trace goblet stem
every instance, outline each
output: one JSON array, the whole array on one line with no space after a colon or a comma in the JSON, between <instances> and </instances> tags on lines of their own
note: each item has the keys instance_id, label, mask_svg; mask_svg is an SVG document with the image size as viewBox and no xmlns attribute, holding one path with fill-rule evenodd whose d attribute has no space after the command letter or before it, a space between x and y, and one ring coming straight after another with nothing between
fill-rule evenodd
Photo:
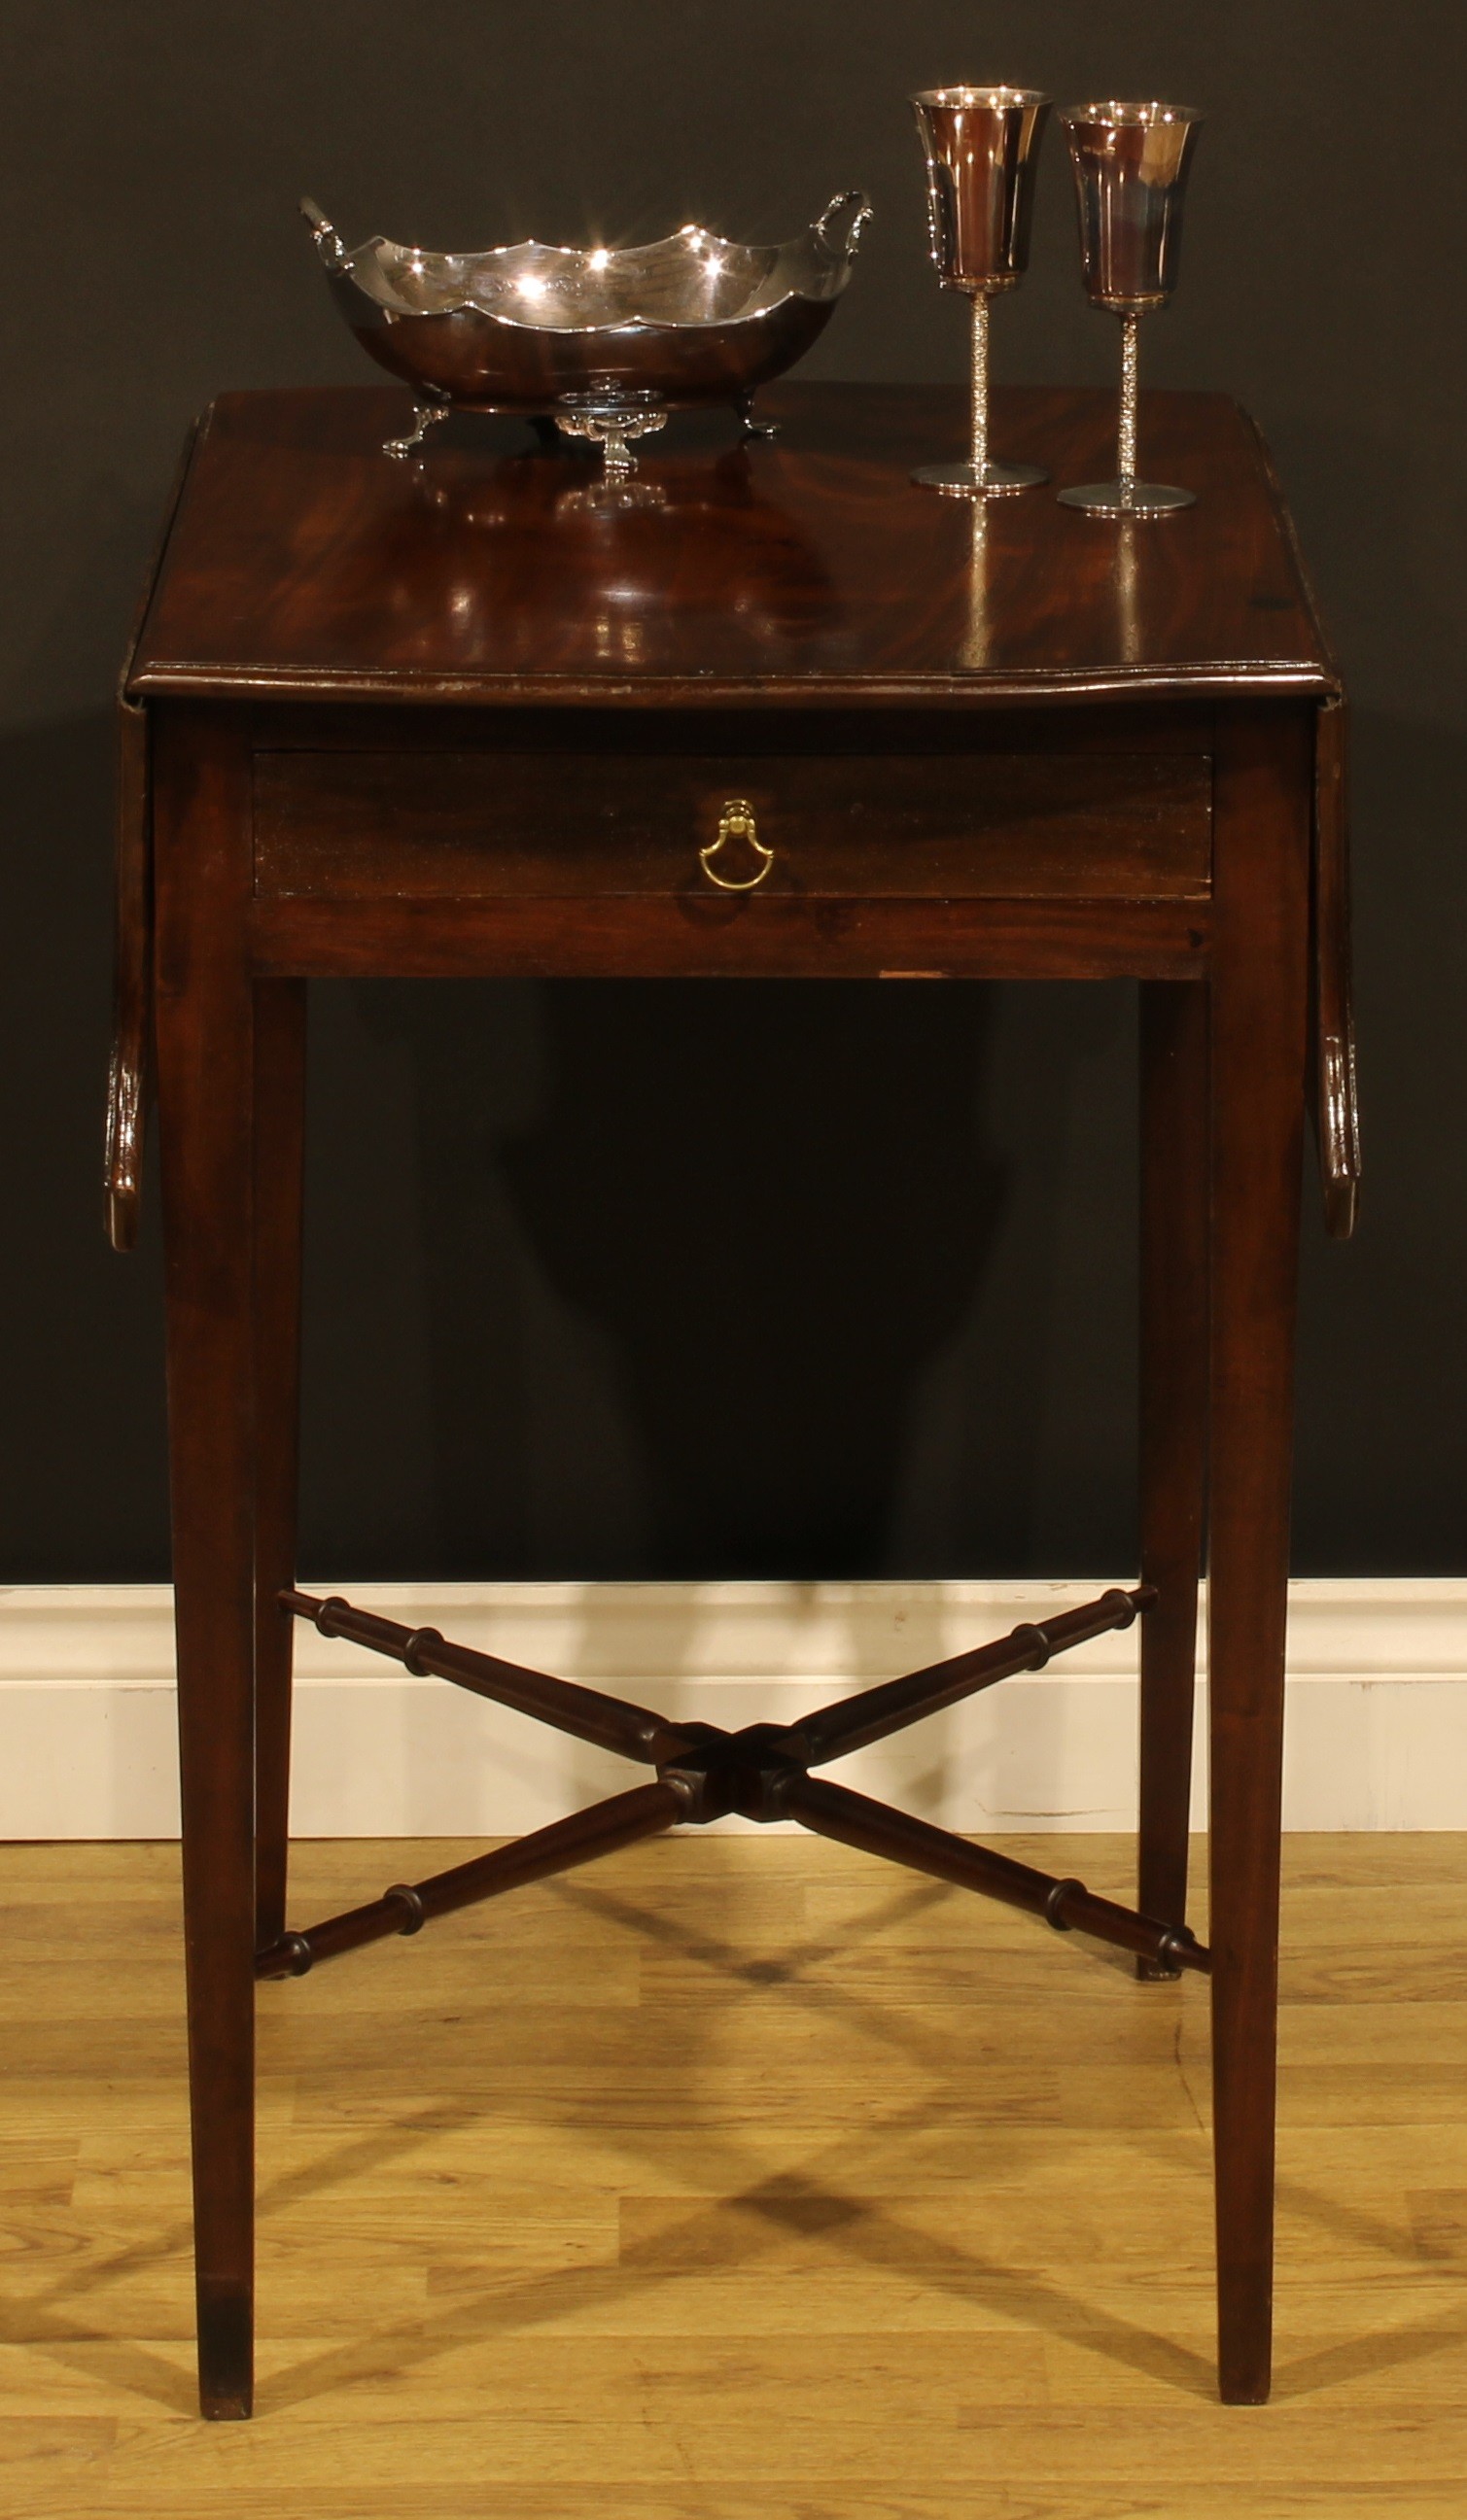
<instances>
[{"instance_id":1,"label":"goblet stem","mask_svg":"<svg viewBox=\"0 0 1467 2520\"><path fill-rule=\"evenodd\" d=\"M1122 314L1123 339L1119 434L1118 474L1123 484L1134 484L1137 474L1138 368L1138 314L1130 309Z\"/></svg>"},{"instance_id":2,"label":"goblet stem","mask_svg":"<svg viewBox=\"0 0 1467 2520\"><path fill-rule=\"evenodd\" d=\"M989 290L980 283L955 283L966 288L971 307L970 455L963 463L918 468L911 477L919 484L960 495L985 497L1018 491L1047 479L1046 472L1035 467L999 465L989 461Z\"/></svg>"},{"instance_id":3,"label":"goblet stem","mask_svg":"<svg viewBox=\"0 0 1467 2520\"><path fill-rule=\"evenodd\" d=\"M986 292L978 289L972 295L971 432L971 459L977 480L981 483L986 475L988 463L988 392L989 300Z\"/></svg>"}]
</instances>

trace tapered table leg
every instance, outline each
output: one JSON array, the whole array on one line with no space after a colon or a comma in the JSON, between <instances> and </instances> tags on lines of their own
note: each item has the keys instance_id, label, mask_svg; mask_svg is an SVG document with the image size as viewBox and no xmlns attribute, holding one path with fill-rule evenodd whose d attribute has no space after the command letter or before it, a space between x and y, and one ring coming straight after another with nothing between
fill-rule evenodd
<instances>
[{"instance_id":1,"label":"tapered table leg","mask_svg":"<svg viewBox=\"0 0 1467 2520\"><path fill-rule=\"evenodd\" d=\"M253 2032L253 1521L254 1490L252 1108L252 994L246 966L249 854L247 762L237 719L202 708L171 719L160 732L156 763L158 1070L166 1268L172 1515L181 1766L183 1861L201 2400L205 2415L244 2417L252 2408Z\"/></svg>"},{"instance_id":2,"label":"tapered table leg","mask_svg":"<svg viewBox=\"0 0 1467 2520\"><path fill-rule=\"evenodd\" d=\"M1282 705L1246 715L1218 745L1212 1026L1213 1320L1211 1349L1210 1636L1213 2021L1220 2393L1226 2403L1262 2404L1270 2382L1279 1850L1292 1422L1292 1367L1306 1068L1309 733L1304 713Z\"/></svg>"},{"instance_id":3,"label":"tapered table leg","mask_svg":"<svg viewBox=\"0 0 1467 2520\"><path fill-rule=\"evenodd\" d=\"M304 1148L305 983L288 980L257 983L254 992L254 1283L256 1448L255 1457L255 1930L259 1949L273 1944L284 1931L287 1890L294 1619L281 1605L279 1595L295 1583L298 1516L301 1234Z\"/></svg>"},{"instance_id":4,"label":"tapered table leg","mask_svg":"<svg viewBox=\"0 0 1467 2520\"><path fill-rule=\"evenodd\" d=\"M1152 982L1141 985L1140 1452L1141 1578L1158 1596L1140 1631L1140 1713L1138 1906L1143 1912L1182 1921L1186 1913L1198 1596L1203 1539L1208 1419L1208 992L1203 984ZM1176 1967L1142 1958L1136 1970L1142 1978L1176 1977Z\"/></svg>"}]
</instances>

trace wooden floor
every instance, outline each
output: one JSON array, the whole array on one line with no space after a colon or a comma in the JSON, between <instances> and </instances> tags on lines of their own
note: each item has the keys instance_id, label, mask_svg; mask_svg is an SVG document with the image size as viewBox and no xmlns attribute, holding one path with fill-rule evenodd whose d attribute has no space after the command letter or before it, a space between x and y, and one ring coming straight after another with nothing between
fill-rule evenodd
<instances>
[{"instance_id":1,"label":"wooden floor","mask_svg":"<svg viewBox=\"0 0 1467 2520\"><path fill-rule=\"evenodd\" d=\"M1439 1836L1292 1840L1285 1913L1278 2390L1268 2410L1221 2409L1214 2400L1205 1986L1138 1987L1117 1958L1000 1910L801 1837L677 1837L262 1991L260 2388L254 2424L205 2427L194 2416L175 1855L173 1847L14 1847L0 1852L5 2326L0 2358L0 2513L292 2520L1323 2520L1467 2514L1467 1841ZM413 1851L357 1844L299 1850L297 1920L414 1874ZM1042 1838L1037 1860L1124 1896L1128 1856L1115 1840Z\"/></svg>"}]
</instances>

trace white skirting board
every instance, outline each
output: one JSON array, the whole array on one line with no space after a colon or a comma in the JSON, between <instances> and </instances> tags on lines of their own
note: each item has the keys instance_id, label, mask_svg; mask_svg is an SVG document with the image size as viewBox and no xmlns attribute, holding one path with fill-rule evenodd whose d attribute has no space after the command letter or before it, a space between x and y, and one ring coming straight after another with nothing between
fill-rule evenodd
<instances>
[{"instance_id":1,"label":"white skirting board","mask_svg":"<svg viewBox=\"0 0 1467 2520\"><path fill-rule=\"evenodd\" d=\"M606 1687L667 1714L734 1726L792 1719L837 1695L957 1652L1105 1590L1096 1582L589 1584L311 1585L524 1664ZM1299 1580L1292 1589L1284 1820L1291 1829L1467 1829L1467 1580ZM298 1631L294 1829L302 1836L491 1835L522 1832L634 1780L637 1771L546 1729L301 1626ZM164 1838L178 1831L169 1592L166 1587L17 1587L0 1593L0 1839ZM1137 1634L1132 1629L1078 1647L1042 1674L1018 1677L830 1770L862 1788L961 1831L1115 1830L1134 1824ZM1198 1759L1193 1824L1205 1824L1205 1752ZM1199 1689L1199 1744L1206 1740L1205 1682Z\"/></svg>"}]
</instances>

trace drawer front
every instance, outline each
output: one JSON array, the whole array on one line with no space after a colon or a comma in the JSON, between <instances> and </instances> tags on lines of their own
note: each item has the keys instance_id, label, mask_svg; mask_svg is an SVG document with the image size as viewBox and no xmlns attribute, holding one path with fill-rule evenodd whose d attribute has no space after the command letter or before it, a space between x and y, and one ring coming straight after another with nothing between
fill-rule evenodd
<instances>
[{"instance_id":1,"label":"drawer front","mask_svg":"<svg viewBox=\"0 0 1467 2520\"><path fill-rule=\"evenodd\" d=\"M744 757L628 757L569 752L262 750L255 755L255 892L264 897L445 900L799 894L816 898L1206 899L1211 878L1212 766L1208 755L1089 752Z\"/></svg>"}]
</instances>

